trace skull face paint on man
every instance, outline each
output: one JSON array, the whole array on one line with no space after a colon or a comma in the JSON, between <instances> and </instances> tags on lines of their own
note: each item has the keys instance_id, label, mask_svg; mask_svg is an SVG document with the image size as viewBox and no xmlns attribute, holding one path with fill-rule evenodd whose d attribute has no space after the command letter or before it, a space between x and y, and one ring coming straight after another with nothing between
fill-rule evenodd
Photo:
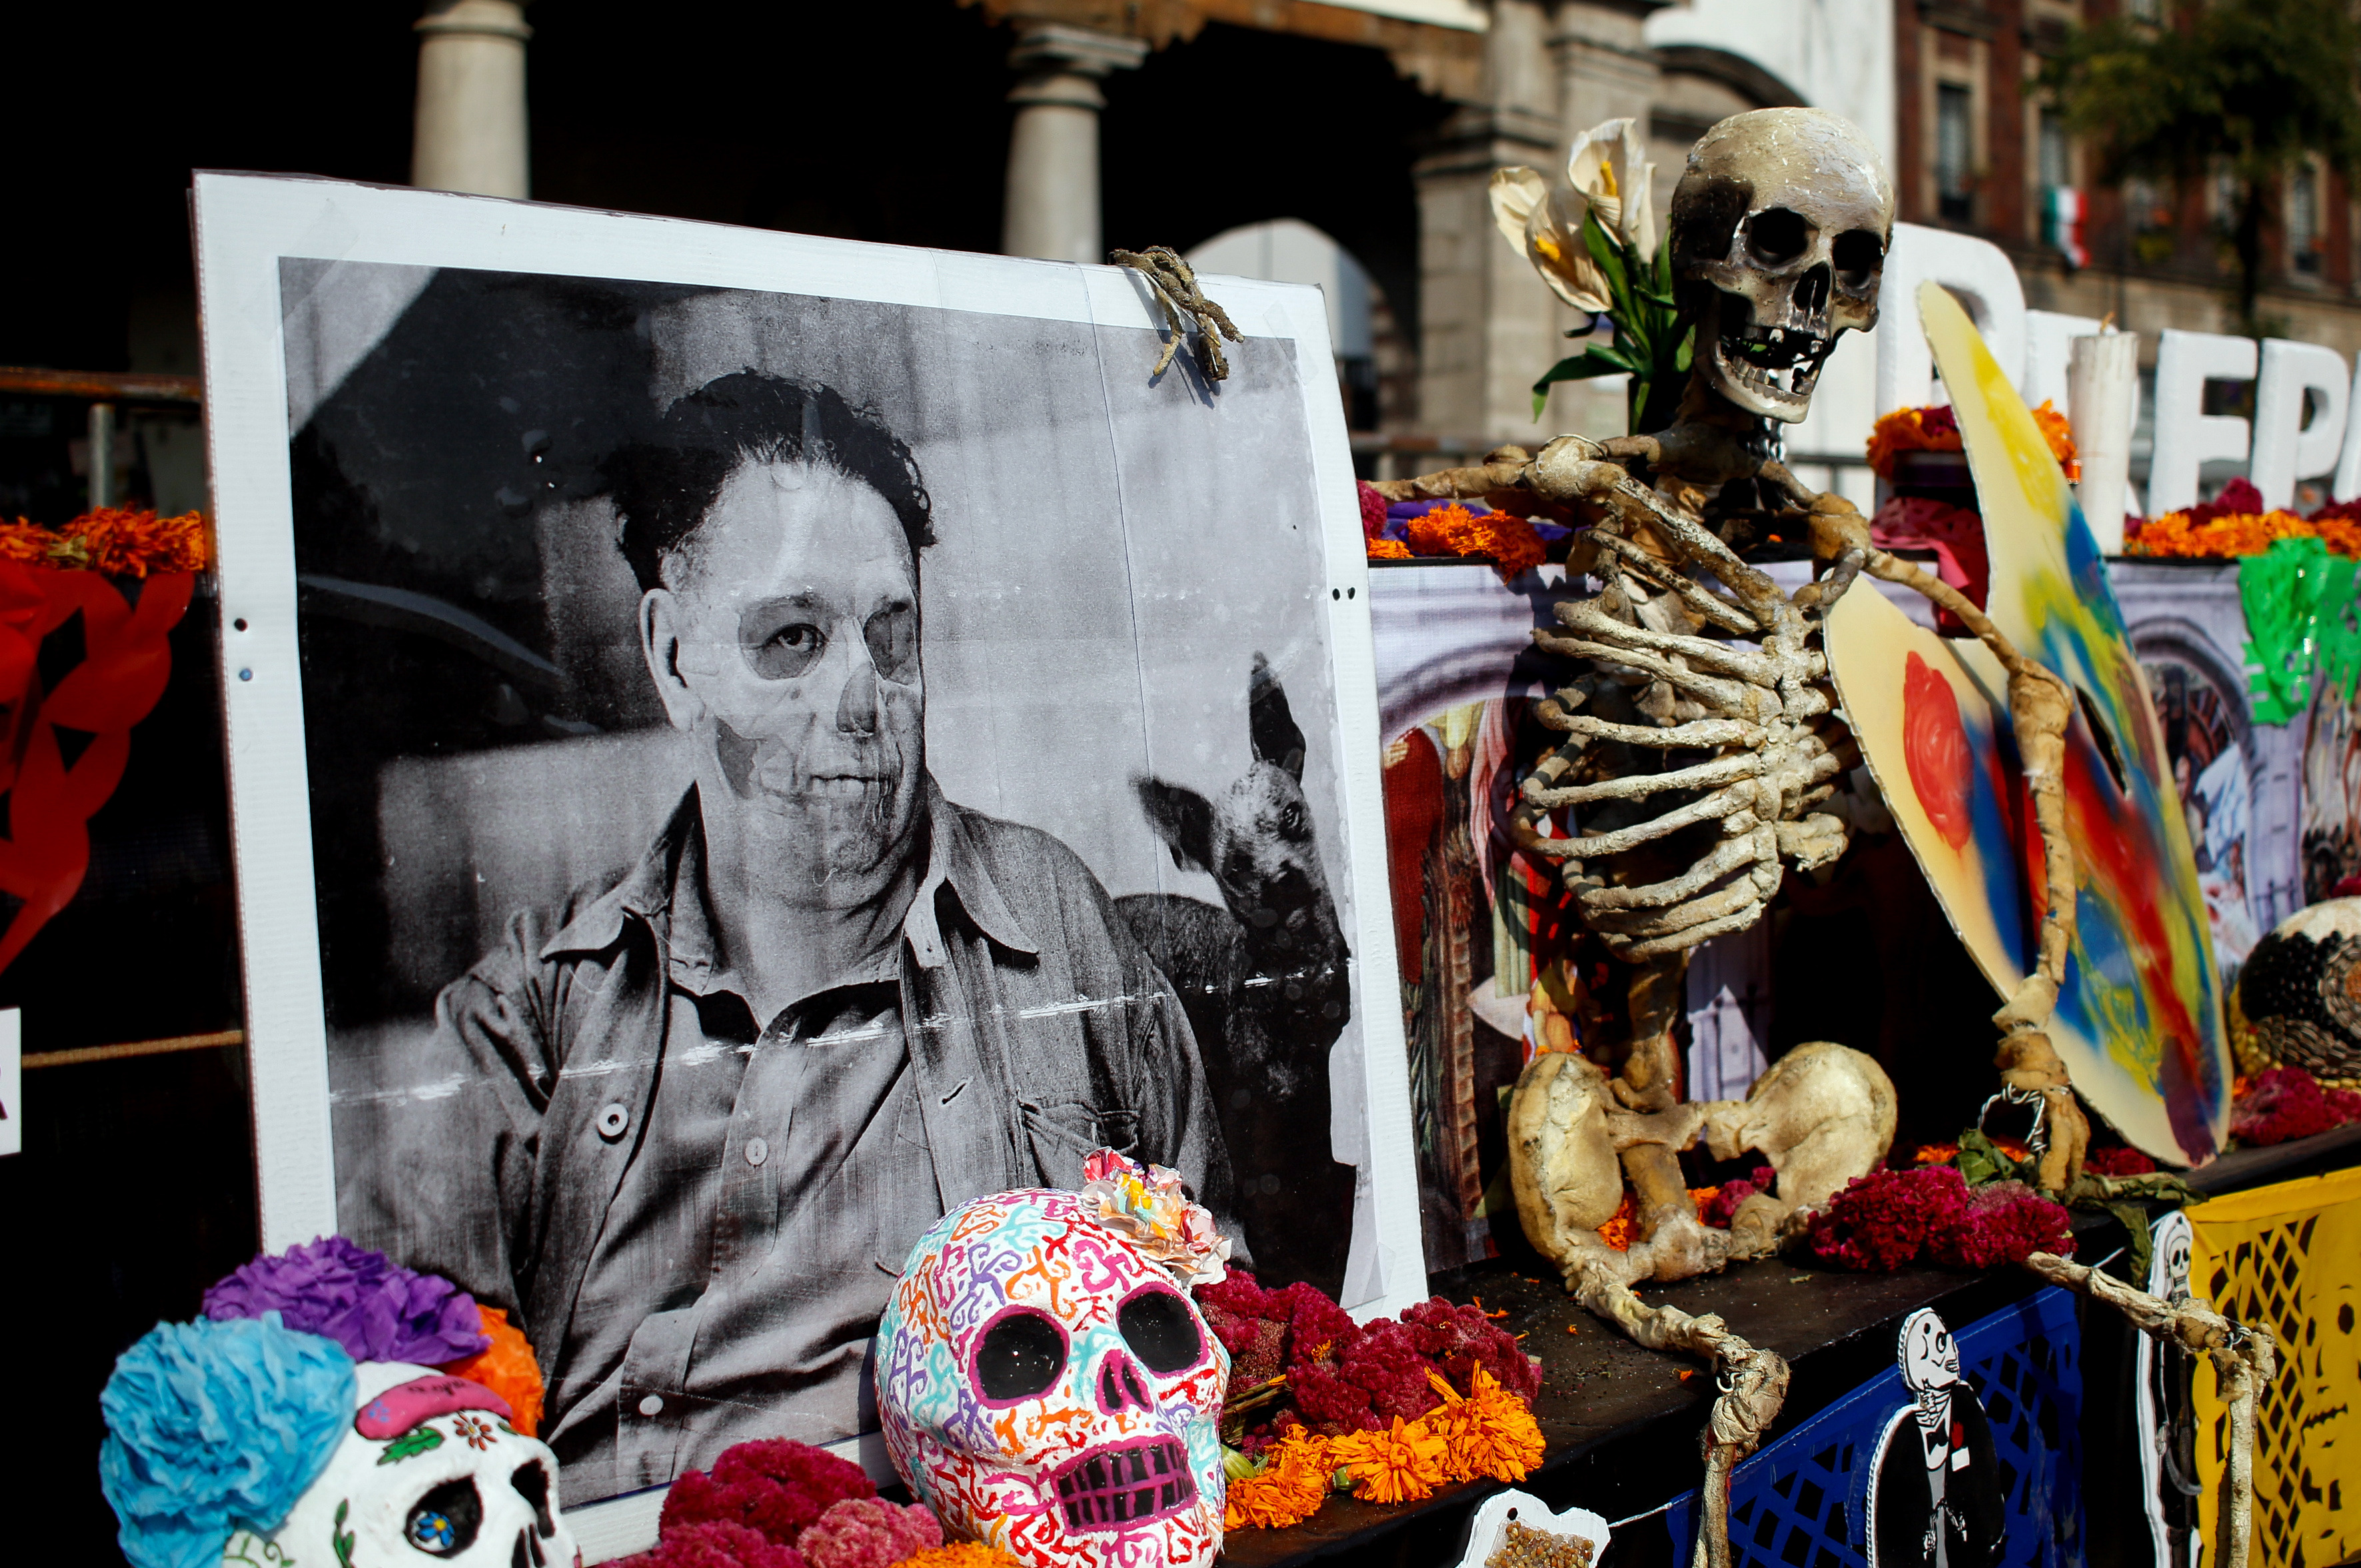
<instances>
[{"instance_id":1,"label":"skull face paint on man","mask_svg":"<svg viewBox=\"0 0 2361 1568\"><path fill-rule=\"evenodd\" d=\"M743 865L790 903L843 909L875 901L896 874L907 874L924 797L924 702L916 560L892 506L872 487L826 465L797 460L741 465L723 485L702 525L667 564L667 583L644 595L640 621L651 670L675 726L692 737L709 832L741 839L751 854L716 861Z\"/></svg>"}]
</instances>

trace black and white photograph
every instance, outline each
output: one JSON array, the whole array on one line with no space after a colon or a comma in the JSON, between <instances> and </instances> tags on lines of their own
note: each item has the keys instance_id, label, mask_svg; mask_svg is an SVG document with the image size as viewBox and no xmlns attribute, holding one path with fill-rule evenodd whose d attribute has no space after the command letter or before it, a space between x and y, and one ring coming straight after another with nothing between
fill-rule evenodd
<instances>
[{"instance_id":1,"label":"black and white photograph","mask_svg":"<svg viewBox=\"0 0 2361 1568\"><path fill-rule=\"evenodd\" d=\"M301 793L250 751L233 764L241 879L266 902L291 837L308 856L334 1229L506 1310L533 1341L549 1386L542 1431L584 1501L664 1486L741 1440L784 1436L854 1452L876 1422L865 1366L871 1333L913 1242L961 1201L1010 1188L1081 1186L1083 1157L1102 1146L1177 1170L1265 1284L1308 1279L1355 1309L1422 1296L1414 1200L1385 1191L1370 1150L1407 1143L1400 1023L1380 867L1372 692L1339 679L1340 636L1367 663L1365 571L1331 568L1328 510L1352 503L1326 343L1244 326L1217 380L1187 346L1152 375L1169 334L1127 274L321 186L324 213L389 201L453 235L450 264L247 245L270 276L235 280L248 309L274 288L285 383L282 538L222 532L225 580L276 550L291 575L294 670L248 663L229 681L236 751L241 682L301 675ZM695 265L649 266L648 228L767 248L772 287L703 282ZM584 236L631 226L611 276L596 244L570 238L559 269L475 266L510 213ZM1033 314L994 292L1012 280L1088 306ZM920 255L929 287L841 286ZM1341 497L1314 482L1318 440L1337 446Z\"/></svg>"}]
</instances>

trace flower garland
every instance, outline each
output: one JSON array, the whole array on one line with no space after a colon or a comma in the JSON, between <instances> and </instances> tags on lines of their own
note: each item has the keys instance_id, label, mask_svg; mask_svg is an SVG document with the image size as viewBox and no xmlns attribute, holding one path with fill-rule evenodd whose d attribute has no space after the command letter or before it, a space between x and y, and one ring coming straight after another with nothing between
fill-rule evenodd
<instances>
[{"instance_id":1,"label":"flower garland","mask_svg":"<svg viewBox=\"0 0 2361 1568\"><path fill-rule=\"evenodd\" d=\"M1891 479L1895 455L1907 451L1960 452L1965 447L1953 408L1944 405L1895 410L1877 420L1866 447L1867 462L1879 477ZM2047 400L2031 413L2070 482L2080 478L2079 455L2068 419Z\"/></svg>"},{"instance_id":2,"label":"flower garland","mask_svg":"<svg viewBox=\"0 0 2361 1568\"><path fill-rule=\"evenodd\" d=\"M1389 503L1372 486L1361 481L1357 487L1367 556L1370 561L1425 558L1488 558L1506 582L1550 559L1552 545L1567 538L1573 531L1555 524L1536 521L1486 508L1481 502L1438 501Z\"/></svg>"},{"instance_id":3,"label":"flower garland","mask_svg":"<svg viewBox=\"0 0 2361 1568\"><path fill-rule=\"evenodd\" d=\"M0 521L0 560L24 565L93 570L104 575L146 577L151 572L193 572L204 569L209 560L203 517L196 511L165 519L149 510L101 507L53 531L20 517L14 523Z\"/></svg>"},{"instance_id":4,"label":"flower garland","mask_svg":"<svg viewBox=\"0 0 2361 1568\"><path fill-rule=\"evenodd\" d=\"M2306 519L2283 509L2266 509L2258 488L2241 477L2229 481L2213 500L2126 524L2126 554L2149 557L2213 559L2262 554L2279 540L2320 538L2332 553L2361 559L2361 500L2323 505Z\"/></svg>"}]
</instances>

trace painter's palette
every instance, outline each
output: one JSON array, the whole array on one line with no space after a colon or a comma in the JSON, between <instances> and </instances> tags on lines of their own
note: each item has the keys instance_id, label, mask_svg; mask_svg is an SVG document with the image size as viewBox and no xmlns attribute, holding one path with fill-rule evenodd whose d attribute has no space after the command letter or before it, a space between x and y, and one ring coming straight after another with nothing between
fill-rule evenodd
<instances>
[{"instance_id":1,"label":"painter's palette","mask_svg":"<svg viewBox=\"0 0 2361 1568\"><path fill-rule=\"evenodd\" d=\"M2077 930L2050 1035L2083 1097L2128 1140L2158 1157L2191 1165L2210 1158L2225 1135L2232 1070L2203 898L2157 721L2095 544L2040 429L1955 300L1931 282L1920 289L1920 311L1965 441L1993 565L1988 613L2015 646L2069 681L2080 699L2066 747L2067 833L2076 850ZM1848 594L1828 628L1831 666L1866 756L1920 865L1980 968L2005 995L2031 960L2040 914L2039 847L2016 770L1999 666L1980 645L1934 639L1872 595Z\"/></svg>"}]
</instances>

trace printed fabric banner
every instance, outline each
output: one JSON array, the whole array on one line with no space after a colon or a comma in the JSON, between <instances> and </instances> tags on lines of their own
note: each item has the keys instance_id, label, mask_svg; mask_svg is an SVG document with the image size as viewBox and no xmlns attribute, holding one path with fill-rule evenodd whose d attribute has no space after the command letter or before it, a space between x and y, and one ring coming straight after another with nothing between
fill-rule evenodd
<instances>
[{"instance_id":1,"label":"printed fabric banner","mask_svg":"<svg viewBox=\"0 0 2361 1568\"><path fill-rule=\"evenodd\" d=\"M2086 1559L2082 1501L2081 1337L2074 1297L2053 1287L1952 1332L1931 1309L1910 1313L1897 1332L1895 1364L1740 1464L1731 1479L1730 1526L1734 1568L2080 1568ZM1665 1512L1675 1561L1686 1561L1697 1525L1697 1493L1691 1491Z\"/></svg>"},{"instance_id":2,"label":"printed fabric banner","mask_svg":"<svg viewBox=\"0 0 2361 1568\"><path fill-rule=\"evenodd\" d=\"M2193 1232L2191 1288L2228 1318L2274 1332L2279 1343L2279 1376L2257 1398L2252 1559L2258 1568L2303 1568L2342 1563L2361 1552L2361 1510L2341 1487L2361 1484L2361 1339L2356 1336L2356 1312L2361 1312L2361 1169L2350 1169L2219 1198L2188 1212ZM2201 1527L2204 1541L2217 1541L2229 1422L2210 1360L2199 1360L2194 1372Z\"/></svg>"}]
</instances>

